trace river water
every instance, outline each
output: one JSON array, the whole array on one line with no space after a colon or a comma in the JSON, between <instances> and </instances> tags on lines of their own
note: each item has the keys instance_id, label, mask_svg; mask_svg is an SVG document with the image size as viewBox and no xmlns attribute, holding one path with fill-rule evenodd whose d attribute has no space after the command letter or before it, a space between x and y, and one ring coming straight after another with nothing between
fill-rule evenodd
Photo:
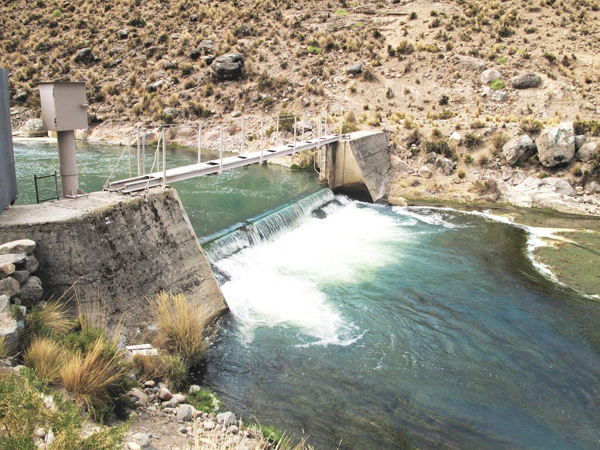
<instances>
[{"instance_id":1,"label":"river water","mask_svg":"<svg viewBox=\"0 0 600 450\"><path fill-rule=\"evenodd\" d=\"M233 411L300 436L304 433L316 448L346 449L447 448L600 449L600 354L592 332L600 322L599 304L553 282L535 266L528 254L529 232L482 215L430 208L393 208L356 202L320 189L314 175L258 166L175 184L213 265L232 313L223 319L203 378ZM32 165L53 150L16 146L17 168L33 154ZM105 148L91 166L103 173L100 162L121 150ZM181 152L182 161L191 157Z\"/></svg>"}]
</instances>

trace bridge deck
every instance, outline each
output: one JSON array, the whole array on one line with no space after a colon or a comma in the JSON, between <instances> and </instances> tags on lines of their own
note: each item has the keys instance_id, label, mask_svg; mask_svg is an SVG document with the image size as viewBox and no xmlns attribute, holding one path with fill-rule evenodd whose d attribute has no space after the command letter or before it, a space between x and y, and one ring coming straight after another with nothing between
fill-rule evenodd
<instances>
[{"instance_id":1,"label":"bridge deck","mask_svg":"<svg viewBox=\"0 0 600 450\"><path fill-rule=\"evenodd\" d=\"M133 192L161 185L205 175L219 173L223 171L261 162L266 160L316 148L339 141L341 135L328 135L320 138L311 139L306 141L288 145L271 148L256 152L222 158L222 164L220 159L213 160L196 164L174 168L137 177L111 182L109 191Z\"/></svg>"}]
</instances>

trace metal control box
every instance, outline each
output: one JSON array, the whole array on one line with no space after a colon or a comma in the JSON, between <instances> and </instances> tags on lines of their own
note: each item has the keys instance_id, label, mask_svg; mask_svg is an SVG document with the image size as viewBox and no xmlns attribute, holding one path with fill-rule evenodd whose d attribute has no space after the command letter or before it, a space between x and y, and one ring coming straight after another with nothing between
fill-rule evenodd
<instances>
[{"instance_id":1,"label":"metal control box","mask_svg":"<svg viewBox=\"0 0 600 450\"><path fill-rule=\"evenodd\" d=\"M45 130L60 131L79 130L88 129L86 90L84 82L45 82L39 83L41 105L43 126Z\"/></svg>"}]
</instances>

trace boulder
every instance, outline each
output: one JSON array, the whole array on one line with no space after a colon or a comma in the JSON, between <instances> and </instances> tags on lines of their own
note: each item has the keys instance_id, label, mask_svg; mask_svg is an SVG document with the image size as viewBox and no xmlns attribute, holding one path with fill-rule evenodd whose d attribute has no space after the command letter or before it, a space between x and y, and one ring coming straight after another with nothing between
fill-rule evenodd
<instances>
[{"instance_id":1,"label":"boulder","mask_svg":"<svg viewBox=\"0 0 600 450\"><path fill-rule=\"evenodd\" d=\"M563 122L556 127L548 128L543 130L535 142L538 150L538 156L542 165L546 167L553 167L562 164L568 163L572 160L575 153L575 136L572 122Z\"/></svg>"},{"instance_id":2,"label":"boulder","mask_svg":"<svg viewBox=\"0 0 600 450\"><path fill-rule=\"evenodd\" d=\"M360 64L351 64L347 69L347 74L352 75L358 75L362 73L362 65Z\"/></svg>"},{"instance_id":3,"label":"boulder","mask_svg":"<svg viewBox=\"0 0 600 450\"><path fill-rule=\"evenodd\" d=\"M205 53L213 53L216 49L216 44L214 41L210 40L204 40L199 43L199 44L197 48L200 52Z\"/></svg>"},{"instance_id":4,"label":"boulder","mask_svg":"<svg viewBox=\"0 0 600 450\"><path fill-rule=\"evenodd\" d=\"M15 273L15 268L14 264L8 263L1 263L0 266L0 279L3 279Z\"/></svg>"},{"instance_id":5,"label":"boulder","mask_svg":"<svg viewBox=\"0 0 600 450\"><path fill-rule=\"evenodd\" d=\"M74 58L74 62L93 62L94 58L93 53L91 48L87 47L88 48L84 48L77 51Z\"/></svg>"},{"instance_id":6,"label":"boulder","mask_svg":"<svg viewBox=\"0 0 600 450\"><path fill-rule=\"evenodd\" d=\"M580 149L576 152L575 157L578 161L586 162L590 162L597 158L599 153L598 146L598 142L588 142L583 144Z\"/></svg>"},{"instance_id":7,"label":"boulder","mask_svg":"<svg viewBox=\"0 0 600 450\"><path fill-rule=\"evenodd\" d=\"M147 405L148 403L148 395L138 388L133 388L132 390L128 392L129 397L134 397L139 403L143 405Z\"/></svg>"},{"instance_id":8,"label":"boulder","mask_svg":"<svg viewBox=\"0 0 600 450\"><path fill-rule=\"evenodd\" d=\"M26 256L25 265L25 269L31 273L35 273L38 269L39 267L39 263L36 257L33 254L31 255Z\"/></svg>"},{"instance_id":9,"label":"boulder","mask_svg":"<svg viewBox=\"0 0 600 450\"><path fill-rule=\"evenodd\" d=\"M32 254L36 247L36 243L33 241L28 239L19 240L10 242L0 245L0 254L17 253L24 253L28 255Z\"/></svg>"},{"instance_id":10,"label":"boulder","mask_svg":"<svg viewBox=\"0 0 600 450\"><path fill-rule=\"evenodd\" d=\"M232 425L236 425L236 419L235 414L230 411L228 411L223 413L217 414L217 423L221 424L224 428L226 428Z\"/></svg>"},{"instance_id":11,"label":"boulder","mask_svg":"<svg viewBox=\"0 0 600 450\"><path fill-rule=\"evenodd\" d=\"M164 85L164 81L162 80L160 80L156 82L146 86L146 91L150 93L155 92L159 89Z\"/></svg>"},{"instance_id":12,"label":"boulder","mask_svg":"<svg viewBox=\"0 0 600 450\"><path fill-rule=\"evenodd\" d=\"M26 100L28 96L28 92L23 90L21 90L15 94L12 98L17 102L22 102Z\"/></svg>"},{"instance_id":13,"label":"boulder","mask_svg":"<svg viewBox=\"0 0 600 450\"><path fill-rule=\"evenodd\" d=\"M4 264L4 263L17 265L24 264L26 260L27 256L25 253L21 253L17 254L0 254L0 264Z\"/></svg>"},{"instance_id":14,"label":"boulder","mask_svg":"<svg viewBox=\"0 0 600 450\"><path fill-rule=\"evenodd\" d=\"M120 39L127 39L129 34L129 30L126 28L117 31L117 37Z\"/></svg>"},{"instance_id":15,"label":"boulder","mask_svg":"<svg viewBox=\"0 0 600 450\"><path fill-rule=\"evenodd\" d=\"M211 66L212 76L220 80L236 80L242 76L244 65L244 60L243 55L236 53L229 53L221 56L215 59Z\"/></svg>"},{"instance_id":16,"label":"boulder","mask_svg":"<svg viewBox=\"0 0 600 450\"><path fill-rule=\"evenodd\" d=\"M43 124L42 120L37 118L27 120L24 126L23 135L30 137L37 137L46 136L48 132L43 129Z\"/></svg>"},{"instance_id":17,"label":"boulder","mask_svg":"<svg viewBox=\"0 0 600 450\"><path fill-rule=\"evenodd\" d=\"M12 277L8 277L0 280L0 295L3 295L9 298L19 294L21 291L21 287L18 281Z\"/></svg>"},{"instance_id":18,"label":"boulder","mask_svg":"<svg viewBox=\"0 0 600 450\"><path fill-rule=\"evenodd\" d=\"M167 107L163 109L162 116L165 119L172 119L177 117L180 115L181 111L180 109L172 107Z\"/></svg>"},{"instance_id":19,"label":"boulder","mask_svg":"<svg viewBox=\"0 0 600 450\"><path fill-rule=\"evenodd\" d=\"M18 332L19 328L17 323L10 310L10 300L8 296L2 295L0 293L0 338L5 338L5 345L8 351L11 352L17 349L18 345Z\"/></svg>"},{"instance_id":20,"label":"boulder","mask_svg":"<svg viewBox=\"0 0 600 450\"><path fill-rule=\"evenodd\" d=\"M511 78L510 82L513 88L518 89L522 89L535 88L539 87L542 83L542 79L540 75L533 73L522 74Z\"/></svg>"},{"instance_id":21,"label":"boulder","mask_svg":"<svg viewBox=\"0 0 600 450\"><path fill-rule=\"evenodd\" d=\"M426 166L422 166L419 170L418 173L420 177L425 178L431 178L433 175L432 171Z\"/></svg>"},{"instance_id":22,"label":"boulder","mask_svg":"<svg viewBox=\"0 0 600 450\"><path fill-rule=\"evenodd\" d=\"M191 385L190 386L188 392L191 394L201 391L203 389L198 385L193 384Z\"/></svg>"},{"instance_id":23,"label":"boulder","mask_svg":"<svg viewBox=\"0 0 600 450\"><path fill-rule=\"evenodd\" d=\"M42 298L43 292L42 284L40 279L35 276L31 276L21 287L19 296L21 300L22 304L29 307L37 303Z\"/></svg>"},{"instance_id":24,"label":"boulder","mask_svg":"<svg viewBox=\"0 0 600 450\"><path fill-rule=\"evenodd\" d=\"M487 63L483 60L468 56L460 55L455 55L451 57L451 62L457 66L461 67L462 69L479 72L484 71Z\"/></svg>"},{"instance_id":25,"label":"boulder","mask_svg":"<svg viewBox=\"0 0 600 450\"><path fill-rule=\"evenodd\" d=\"M173 397L172 393L167 389L166 388L162 388L157 392L157 396L160 400L165 401L171 400Z\"/></svg>"},{"instance_id":26,"label":"boulder","mask_svg":"<svg viewBox=\"0 0 600 450\"><path fill-rule=\"evenodd\" d=\"M454 165L453 161L447 158L439 156L435 162L435 168L439 171L443 173L445 175L451 175L454 169Z\"/></svg>"},{"instance_id":27,"label":"boulder","mask_svg":"<svg viewBox=\"0 0 600 450\"><path fill-rule=\"evenodd\" d=\"M507 101L508 99L508 94L507 92L502 90L498 90L493 92L491 97L492 101L498 102L499 103L503 103Z\"/></svg>"},{"instance_id":28,"label":"boulder","mask_svg":"<svg viewBox=\"0 0 600 450\"><path fill-rule=\"evenodd\" d=\"M186 404L184 405L180 405L177 409L176 416L177 420L181 420L185 422L188 422L193 420L195 412L195 408L190 405Z\"/></svg>"},{"instance_id":29,"label":"boulder","mask_svg":"<svg viewBox=\"0 0 600 450\"><path fill-rule=\"evenodd\" d=\"M485 85L489 85L493 80L502 78L502 76L501 72L496 69L488 69L483 71L480 77L481 83Z\"/></svg>"},{"instance_id":30,"label":"boulder","mask_svg":"<svg viewBox=\"0 0 600 450\"><path fill-rule=\"evenodd\" d=\"M586 140L586 136L584 135L578 135L576 136L575 137L575 143L576 151L578 150L585 144Z\"/></svg>"},{"instance_id":31,"label":"boulder","mask_svg":"<svg viewBox=\"0 0 600 450\"><path fill-rule=\"evenodd\" d=\"M462 139L462 138L461 134L456 131L454 131L449 137L449 141L453 141L458 145L459 145Z\"/></svg>"},{"instance_id":32,"label":"boulder","mask_svg":"<svg viewBox=\"0 0 600 450\"><path fill-rule=\"evenodd\" d=\"M194 50L191 50L189 54L188 53L189 58L195 61L196 60L202 56L202 52L201 51L197 49L192 49Z\"/></svg>"},{"instance_id":33,"label":"boulder","mask_svg":"<svg viewBox=\"0 0 600 450\"><path fill-rule=\"evenodd\" d=\"M391 196L393 197L388 197L388 201L389 205L394 206L407 207L408 205L407 201L402 197L397 197Z\"/></svg>"},{"instance_id":34,"label":"boulder","mask_svg":"<svg viewBox=\"0 0 600 450\"><path fill-rule=\"evenodd\" d=\"M149 435L144 433L138 432L132 436L133 441L137 443L142 449L151 447L151 439Z\"/></svg>"},{"instance_id":35,"label":"boulder","mask_svg":"<svg viewBox=\"0 0 600 450\"><path fill-rule=\"evenodd\" d=\"M534 143L528 135L522 135L511 140L504 145L502 149L503 154L509 166L512 166L526 159L529 155L535 153L536 147Z\"/></svg>"}]
</instances>

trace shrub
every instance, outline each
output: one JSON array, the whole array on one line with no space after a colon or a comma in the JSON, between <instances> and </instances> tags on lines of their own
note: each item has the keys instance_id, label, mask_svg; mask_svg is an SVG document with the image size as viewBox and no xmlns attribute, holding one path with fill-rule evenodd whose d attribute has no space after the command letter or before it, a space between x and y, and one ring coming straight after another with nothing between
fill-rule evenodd
<instances>
[{"instance_id":1,"label":"shrub","mask_svg":"<svg viewBox=\"0 0 600 450\"><path fill-rule=\"evenodd\" d=\"M23 341L25 345L38 337L59 337L65 335L72 327L72 323L67 317L67 305L57 300L48 302L42 307L34 306L32 310L25 318L25 335Z\"/></svg>"},{"instance_id":2,"label":"shrub","mask_svg":"<svg viewBox=\"0 0 600 450\"><path fill-rule=\"evenodd\" d=\"M348 11L347 11L343 9L338 9L334 14L338 16L344 16L348 15Z\"/></svg>"},{"instance_id":3,"label":"shrub","mask_svg":"<svg viewBox=\"0 0 600 450\"><path fill-rule=\"evenodd\" d=\"M196 410L201 411L207 413L211 413L219 409L221 404L220 400L216 396L212 390L208 389L202 389L198 391L191 394L187 397L186 401L193 406Z\"/></svg>"},{"instance_id":4,"label":"shrub","mask_svg":"<svg viewBox=\"0 0 600 450\"><path fill-rule=\"evenodd\" d=\"M495 91L498 90L502 89L505 87L505 83L502 79L498 78L493 80L492 80L490 84L490 88Z\"/></svg>"},{"instance_id":5,"label":"shrub","mask_svg":"<svg viewBox=\"0 0 600 450\"><path fill-rule=\"evenodd\" d=\"M495 149L497 150L501 150L504 145L508 142L508 136L504 133L500 132L502 133L496 133L492 138L492 143Z\"/></svg>"},{"instance_id":6,"label":"shrub","mask_svg":"<svg viewBox=\"0 0 600 450\"><path fill-rule=\"evenodd\" d=\"M440 139L434 139L423 142L424 149L428 153L432 152L445 156L453 157L454 152L450 146L447 141Z\"/></svg>"},{"instance_id":7,"label":"shrub","mask_svg":"<svg viewBox=\"0 0 600 450\"><path fill-rule=\"evenodd\" d=\"M25 352L23 357L25 365L31 368L42 381L49 384L55 384L60 378L60 372L65 362L66 356L64 349L54 340L47 338L36 338Z\"/></svg>"},{"instance_id":8,"label":"shrub","mask_svg":"<svg viewBox=\"0 0 600 450\"><path fill-rule=\"evenodd\" d=\"M311 54L320 55L322 50L321 49L320 47L314 46L312 45L307 47L307 52Z\"/></svg>"},{"instance_id":9,"label":"shrub","mask_svg":"<svg viewBox=\"0 0 600 450\"><path fill-rule=\"evenodd\" d=\"M522 119L521 124L521 128L524 132L529 133L536 134L540 132L543 128L543 124L540 120L534 119L529 116Z\"/></svg>"},{"instance_id":10,"label":"shrub","mask_svg":"<svg viewBox=\"0 0 600 450\"><path fill-rule=\"evenodd\" d=\"M94 343L87 353L83 354L78 352L71 356L61 371L61 377L63 385L68 392L72 393L77 401L86 407L93 417L102 420L106 417L111 415L120 401L120 397L127 392L129 385L126 380L126 376L119 352L109 357L105 356L106 342L100 337Z\"/></svg>"},{"instance_id":11,"label":"shrub","mask_svg":"<svg viewBox=\"0 0 600 450\"><path fill-rule=\"evenodd\" d=\"M445 109L440 113L438 114L437 118L441 120L447 120L453 117L454 117L454 113L451 111L447 109Z\"/></svg>"},{"instance_id":12,"label":"shrub","mask_svg":"<svg viewBox=\"0 0 600 450\"><path fill-rule=\"evenodd\" d=\"M479 147L483 142L483 138L480 136L476 134L472 133L468 133L465 137L463 142L467 148L472 149Z\"/></svg>"},{"instance_id":13,"label":"shrub","mask_svg":"<svg viewBox=\"0 0 600 450\"><path fill-rule=\"evenodd\" d=\"M462 168L458 170L458 175L459 179L464 179L466 177L466 173L464 169L462 169Z\"/></svg>"},{"instance_id":14,"label":"shrub","mask_svg":"<svg viewBox=\"0 0 600 450\"><path fill-rule=\"evenodd\" d=\"M397 54L406 55L412 54L415 50L414 45L410 42L406 40L402 40L396 48L396 52Z\"/></svg>"},{"instance_id":15,"label":"shrub","mask_svg":"<svg viewBox=\"0 0 600 450\"><path fill-rule=\"evenodd\" d=\"M600 136L600 122L593 120L588 121L578 121L574 122L574 129L576 135L581 135L590 134L596 136Z\"/></svg>"},{"instance_id":16,"label":"shrub","mask_svg":"<svg viewBox=\"0 0 600 450\"><path fill-rule=\"evenodd\" d=\"M548 52L549 53L545 53L544 56L549 62L551 64L555 64L555 63L557 59L556 55L553 54Z\"/></svg>"},{"instance_id":17,"label":"shrub","mask_svg":"<svg viewBox=\"0 0 600 450\"><path fill-rule=\"evenodd\" d=\"M148 379L162 381L174 389L181 387L186 382L188 369L185 363L179 355L163 354L152 356L148 356L136 355L133 359L133 364L138 374L142 375Z\"/></svg>"},{"instance_id":18,"label":"shrub","mask_svg":"<svg viewBox=\"0 0 600 450\"><path fill-rule=\"evenodd\" d=\"M463 161L468 165L472 164L474 160L472 155L470 154L465 154L463 157Z\"/></svg>"},{"instance_id":19,"label":"shrub","mask_svg":"<svg viewBox=\"0 0 600 450\"><path fill-rule=\"evenodd\" d=\"M194 367L204 359L206 355L207 346L204 339L205 325L201 318L206 316L203 306L197 303L188 302L185 296L181 294L171 294L163 291L154 298L149 300L150 312L154 320L159 326L159 336L161 347L170 352L180 355L189 367Z\"/></svg>"}]
</instances>

